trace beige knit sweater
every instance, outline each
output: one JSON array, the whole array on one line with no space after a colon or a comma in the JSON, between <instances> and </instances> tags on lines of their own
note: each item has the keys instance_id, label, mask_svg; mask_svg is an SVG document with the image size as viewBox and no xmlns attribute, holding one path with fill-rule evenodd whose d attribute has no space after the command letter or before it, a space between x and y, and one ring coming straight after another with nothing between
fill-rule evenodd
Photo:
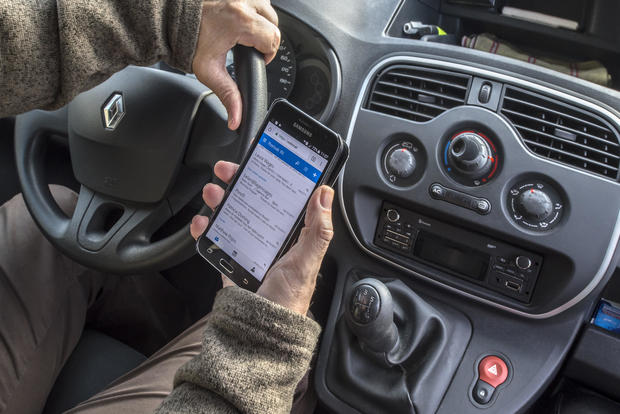
<instances>
[{"instance_id":1,"label":"beige knit sweater","mask_svg":"<svg viewBox=\"0 0 620 414\"><path fill-rule=\"evenodd\" d=\"M0 79L0 116L20 113L34 108L51 109L64 105L80 92L94 86L128 65L150 65L162 60L179 69L190 72L200 24L201 0L0 0L0 67L2 75Z\"/></svg>"},{"instance_id":2,"label":"beige knit sweater","mask_svg":"<svg viewBox=\"0 0 620 414\"><path fill-rule=\"evenodd\" d=\"M149 65L161 60L184 71L190 71L200 23L201 0L0 0L0 116L16 114L37 108L52 109L64 105L80 92L94 86L129 64ZM308 368L320 330L319 325L309 319L239 288L226 288L219 292L205 330L202 352L178 371L175 377L175 388L159 409L159 413L237 412L260 413L284 413L290 411L294 389Z\"/></svg>"},{"instance_id":3,"label":"beige knit sweater","mask_svg":"<svg viewBox=\"0 0 620 414\"><path fill-rule=\"evenodd\" d=\"M255 294L237 287L227 287L218 293L205 330L201 353L177 371L175 378L175 388L159 408L158 413L183 413L214 412L235 413L239 411L247 413L290 413L295 388L309 367L310 360L320 331L319 325L310 319L271 302Z\"/></svg>"}]
</instances>

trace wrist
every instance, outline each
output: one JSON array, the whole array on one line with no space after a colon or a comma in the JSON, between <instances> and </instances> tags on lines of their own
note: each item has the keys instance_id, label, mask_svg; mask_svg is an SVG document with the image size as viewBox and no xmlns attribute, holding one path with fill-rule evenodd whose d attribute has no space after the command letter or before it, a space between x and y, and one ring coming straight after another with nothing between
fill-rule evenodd
<instances>
[{"instance_id":1,"label":"wrist","mask_svg":"<svg viewBox=\"0 0 620 414\"><path fill-rule=\"evenodd\" d=\"M261 292L259 288L257 294L267 300L294 312L304 316L306 315L309 309L310 299L305 297L291 297L286 295L282 295L274 292Z\"/></svg>"}]
</instances>

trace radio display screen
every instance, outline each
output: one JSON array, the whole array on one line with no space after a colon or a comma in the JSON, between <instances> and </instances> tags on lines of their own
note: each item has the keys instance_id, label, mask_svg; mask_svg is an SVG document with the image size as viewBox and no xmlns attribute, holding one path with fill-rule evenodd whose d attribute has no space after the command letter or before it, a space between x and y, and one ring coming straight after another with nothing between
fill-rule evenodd
<instances>
[{"instance_id":1,"label":"radio display screen","mask_svg":"<svg viewBox=\"0 0 620 414\"><path fill-rule=\"evenodd\" d=\"M473 279L482 280L485 278L489 264L489 256L476 250L470 248L425 232L421 232L416 239L414 250L414 256L428 262Z\"/></svg>"}]
</instances>

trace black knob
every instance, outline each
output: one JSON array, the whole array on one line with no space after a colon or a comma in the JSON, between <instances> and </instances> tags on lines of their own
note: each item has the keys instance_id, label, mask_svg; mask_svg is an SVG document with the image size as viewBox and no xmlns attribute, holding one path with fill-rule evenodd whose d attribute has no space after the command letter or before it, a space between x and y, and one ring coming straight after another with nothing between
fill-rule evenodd
<instances>
[{"instance_id":1,"label":"black knob","mask_svg":"<svg viewBox=\"0 0 620 414\"><path fill-rule=\"evenodd\" d=\"M359 324L366 324L375 320L379 314L380 306L380 301L379 294L375 288L368 284L364 284L358 286L354 291L351 298L349 311L351 315L352 320Z\"/></svg>"},{"instance_id":2,"label":"black knob","mask_svg":"<svg viewBox=\"0 0 620 414\"><path fill-rule=\"evenodd\" d=\"M530 268L532 266L532 262L530 258L526 256L519 256L515 258L515 263L518 268L522 270L526 270Z\"/></svg>"},{"instance_id":3,"label":"black knob","mask_svg":"<svg viewBox=\"0 0 620 414\"><path fill-rule=\"evenodd\" d=\"M411 151L405 148L400 147L391 151L387 156L387 167L390 173L402 178L409 178L414 172L416 165L415 157Z\"/></svg>"},{"instance_id":4,"label":"black knob","mask_svg":"<svg viewBox=\"0 0 620 414\"><path fill-rule=\"evenodd\" d=\"M463 175L474 179L478 179L483 177L489 173L493 164L491 148L485 139L473 132L463 132L455 137L451 142L448 149L448 162L457 172Z\"/></svg>"},{"instance_id":5,"label":"black knob","mask_svg":"<svg viewBox=\"0 0 620 414\"><path fill-rule=\"evenodd\" d=\"M543 190L532 188L521 193L516 201L516 206L517 213L521 214L526 220L537 221L543 221L549 218L553 211L553 204L550 197Z\"/></svg>"},{"instance_id":6,"label":"black knob","mask_svg":"<svg viewBox=\"0 0 620 414\"><path fill-rule=\"evenodd\" d=\"M399 220L400 216L397 210L393 209L389 209L386 213L386 215L387 219L391 222L395 222Z\"/></svg>"},{"instance_id":7,"label":"black knob","mask_svg":"<svg viewBox=\"0 0 620 414\"><path fill-rule=\"evenodd\" d=\"M346 302L348 304L345 314L345 318L347 325L352 332L364 346L375 352L388 352L395 348L398 342L398 331L393 319L393 306L392 297L387 287L381 281L371 278L366 278L355 283L352 288L350 296Z\"/></svg>"}]
</instances>

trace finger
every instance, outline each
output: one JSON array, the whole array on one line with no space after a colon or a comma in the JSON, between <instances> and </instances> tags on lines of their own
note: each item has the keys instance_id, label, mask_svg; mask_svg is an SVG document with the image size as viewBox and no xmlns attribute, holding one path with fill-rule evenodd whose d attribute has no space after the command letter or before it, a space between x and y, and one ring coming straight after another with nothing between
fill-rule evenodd
<instances>
[{"instance_id":1,"label":"finger","mask_svg":"<svg viewBox=\"0 0 620 414\"><path fill-rule=\"evenodd\" d=\"M333 227L331 214L331 210L334 194L334 190L327 186L322 186L314 192L309 202L305 219L305 226L300 236L295 248L307 253L302 256L306 260L310 260L314 262L320 263L326 251L333 236Z\"/></svg>"},{"instance_id":2,"label":"finger","mask_svg":"<svg viewBox=\"0 0 620 414\"><path fill-rule=\"evenodd\" d=\"M225 194L225 190L218 185L212 183L208 183L203 189L202 196L204 201L211 209L215 209L221 202Z\"/></svg>"},{"instance_id":3,"label":"finger","mask_svg":"<svg viewBox=\"0 0 620 414\"><path fill-rule=\"evenodd\" d=\"M278 16L274 8L273 8L268 0L255 0L253 5L257 12L268 20L275 25L278 26L279 22Z\"/></svg>"},{"instance_id":4,"label":"finger","mask_svg":"<svg viewBox=\"0 0 620 414\"><path fill-rule=\"evenodd\" d=\"M228 128L232 130L236 130L240 124L242 116L242 102L241 95L236 83L231 77L225 67L226 56L224 53L221 57L214 59L207 57L196 65L194 69L197 78L214 92L218 97L227 110L228 118Z\"/></svg>"},{"instance_id":5,"label":"finger","mask_svg":"<svg viewBox=\"0 0 620 414\"><path fill-rule=\"evenodd\" d=\"M280 44L281 34L279 28L264 17L257 14L254 19L252 24L247 26L241 35L238 42L243 45L256 48L259 51L265 55L265 61L267 64L271 62L277 53Z\"/></svg>"},{"instance_id":6,"label":"finger","mask_svg":"<svg viewBox=\"0 0 620 414\"><path fill-rule=\"evenodd\" d=\"M206 217L197 215L194 216L190 225L190 232L193 238L196 240L200 237L207 227L210 220Z\"/></svg>"},{"instance_id":7,"label":"finger","mask_svg":"<svg viewBox=\"0 0 620 414\"><path fill-rule=\"evenodd\" d=\"M234 286L238 286L235 283L226 276L223 274L221 274L221 276L223 288Z\"/></svg>"},{"instance_id":8,"label":"finger","mask_svg":"<svg viewBox=\"0 0 620 414\"><path fill-rule=\"evenodd\" d=\"M217 177L221 180L228 184L231 182L239 167L239 165L235 163L224 161L218 161L214 167L214 172Z\"/></svg>"}]
</instances>

